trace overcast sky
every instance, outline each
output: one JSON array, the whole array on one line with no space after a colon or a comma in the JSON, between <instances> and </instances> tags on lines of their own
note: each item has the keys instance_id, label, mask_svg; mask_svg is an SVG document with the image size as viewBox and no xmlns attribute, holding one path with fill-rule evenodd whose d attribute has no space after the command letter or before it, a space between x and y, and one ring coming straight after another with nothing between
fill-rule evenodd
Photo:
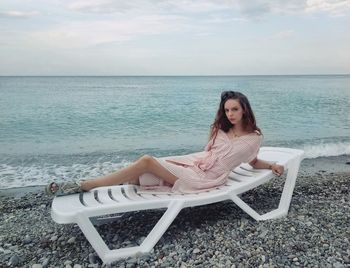
<instances>
[{"instance_id":1,"label":"overcast sky","mask_svg":"<svg viewBox=\"0 0 350 268\"><path fill-rule=\"evenodd\" d=\"M196 0L192 1L178 0L117 0L1 0L0 5L0 75L231 75L296 74L350 74L350 0L267 1L231 0Z\"/></svg>"}]
</instances>

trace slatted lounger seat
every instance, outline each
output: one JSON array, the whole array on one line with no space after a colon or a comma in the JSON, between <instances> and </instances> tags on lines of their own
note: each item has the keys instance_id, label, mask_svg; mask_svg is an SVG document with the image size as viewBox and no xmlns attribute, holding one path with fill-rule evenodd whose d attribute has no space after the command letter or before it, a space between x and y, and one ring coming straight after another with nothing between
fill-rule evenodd
<instances>
[{"instance_id":1,"label":"slatted lounger seat","mask_svg":"<svg viewBox=\"0 0 350 268\"><path fill-rule=\"evenodd\" d=\"M250 165L244 164L232 171L226 184L206 192L191 194L154 194L143 192L138 192L139 187L132 185L122 185L97 188L87 193L55 197L52 204L51 216L55 222L63 224L76 223L80 228L90 243L104 263L109 263L122 258L149 252L155 245L176 217L182 208L209 204L230 199L255 220L265 220L277 218L287 215L293 192L300 163L303 157L303 151L294 149L269 147L261 147L258 157L260 160L275 161L284 166L287 173L285 182L278 208L261 216L238 196L243 193L248 191L270 180L274 176L271 170L257 169L252 169ZM165 212L140 246L110 250L97 231L89 218L106 215L159 208L166 208Z\"/></svg>"}]
</instances>

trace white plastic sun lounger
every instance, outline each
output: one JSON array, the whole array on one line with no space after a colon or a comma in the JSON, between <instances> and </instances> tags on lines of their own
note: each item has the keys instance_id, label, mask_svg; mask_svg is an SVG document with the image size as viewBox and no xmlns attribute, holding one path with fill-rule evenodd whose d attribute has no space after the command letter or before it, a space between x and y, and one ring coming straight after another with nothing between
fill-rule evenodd
<instances>
[{"instance_id":1,"label":"white plastic sun lounger","mask_svg":"<svg viewBox=\"0 0 350 268\"><path fill-rule=\"evenodd\" d=\"M253 169L248 164L244 164L232 171L226 184L206 192L191 194L164 194L137 193L138 186L130 185L123 185L97 188L92 191L80 194L57 197L53 200L51 214L54 221L61 224L73 223L77 224L104 263L110 263L118 259L149 252L162 236L178 214L182 208L204 205L230 199L255 220L266 220L281 217L287 215L293 192L300 163L303 157L303 151L294 149L267 147L262 147L257 158L269 161L276 161L284 166L287 173L285 182L278 208L261 216L238 196L270 180L274 176L271 170ZM166 208L165 212L148 235L139 246L110 250L103 240L89 218L127 212L153 209Z\"/></svg>"}]
</instances>

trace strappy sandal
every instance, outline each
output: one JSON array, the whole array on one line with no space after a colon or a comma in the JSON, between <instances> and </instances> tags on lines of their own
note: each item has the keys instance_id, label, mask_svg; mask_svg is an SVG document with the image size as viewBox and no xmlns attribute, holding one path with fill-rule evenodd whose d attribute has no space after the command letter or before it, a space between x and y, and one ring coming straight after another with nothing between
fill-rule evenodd
<instances>
[{"instance_id":1,"label":"strappy sandal","mask_svg":"<svg viewBox=\"0 0 350 268\"><path fill-rule=\"evenodd\" d=\"M61 196L73 194L78 193L84 192L83 191L81 187L81 183L78 181L71 181L69 182L64 182L60 183L52 182L48 184L45 188L45 191L47 195L52 196ZM54 184L56 185L57 189L58 190L53 191L52 188Z\"/></svg>"}]
</instances>

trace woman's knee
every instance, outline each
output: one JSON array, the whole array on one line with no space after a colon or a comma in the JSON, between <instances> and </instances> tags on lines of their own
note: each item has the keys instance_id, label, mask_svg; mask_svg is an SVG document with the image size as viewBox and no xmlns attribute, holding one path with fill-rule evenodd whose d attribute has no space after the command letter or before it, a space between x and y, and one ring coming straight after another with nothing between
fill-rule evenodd
<instances>
[{"instance_id":1,"label":"woman's knee","mask_svg":"<svg viewBox=\"0 0 350 268\"><path fill-rule=\"evenodd\" d=\"M147 169L154 160L152 156L146 155L143 156L138 159L138 161L139 165L143 167L141 168Z\"/></svg>"}]
</instances>

